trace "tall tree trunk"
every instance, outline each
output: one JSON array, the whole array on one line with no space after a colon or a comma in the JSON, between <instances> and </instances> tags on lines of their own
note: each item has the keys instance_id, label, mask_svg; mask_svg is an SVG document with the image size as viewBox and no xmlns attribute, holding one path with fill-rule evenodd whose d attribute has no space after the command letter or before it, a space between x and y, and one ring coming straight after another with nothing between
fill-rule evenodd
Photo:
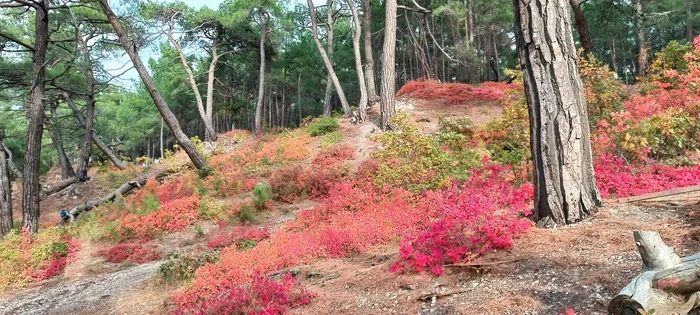
<instances>
[{"instance_id":1,"label":"tall tree trunk","mask_svg":"<svg viewBox=\"0 0 700 315\"><path fill-rule=\"evenodd\" d=\"M86 80L88 90L86 100L86 117L84 126L85 128L83 147L77 169L76 179L81 182L84 182L88 180L88 169L92 146L92 133L94 120L95 104L95 81L90 54L86 43L78 29L76 38L82 52L85 65ZM77 23L75 28L78 28Z\"/></svg>"},{"instance_id":2,"label":"tall tree trunk","mask_svg":"<svg viewBox=\"0 0 700 315\"><path fill-rule=\"evenodd\" d=\"M330 76L341 103L344 114L346 117L350 116L350 107L344 93L337 76L333 68L333 66L325 50L318 37L318 33L317 20L315 9L312 0L307 0L307 4L309 7L309 11L311 16L312 28L312 32L314 40L321 56L327 69L329 76Z\"/></svg>"},{"instance_id":3,"label":"tall tree trunk","mask_svg":"<svg viewBox=\"0 0 700 315\"><path fill-rule=\"evenodd\" d=\"M178 53L179 58L187 75L192 90L196 101L198 111L205 127L205 141L216 141L216 133L212 126L212 122L205 108L194 74L178 41L173 36L174 25L171 23L166 35L166 36L173 45ZM210 64L210 70L215 64L218 58L216 55L216 43L215 43L212 50L212 61ZM214 82L208 81L208 86ZM209 76L213 78L213 73ZM209 103L209 98L206 102Z\"/></svg>"},{"instance_id":4,"label":"tall tree trunk","mask_svg":"<svg viewBox=\"0 0 700 315\"><path fill-rule=\"evenodd\" d=\"M531 148L534 166L535 200L535 218L539 227L546 227L577 222L589 214L601 201L594 174L587 113L582 84L577 67L577 54L572 35L569 9L565 0L514 0L516 38L530 116ZM555 42L552 38L561 39Z\"/></svg>"},{"instance_id":5,"label":"tall tree trunk","mask_svg":"<svg viewBox=\"0 0 700 315\"><path fill-rule=\"evenodd\" d=\"M213 115L214 93L215 73L215 69L217 64L220 57L218 53L218 47L219 43L215 39L212 45L211 60L208 71L206 108L206 120L211 124L213 120ZM215 128L212 128L213 132L210 136L209 140L216 141L217 137L217 132Z\"/></svg>"},{"instance_id":6,"label":"tall tree trunk","mask_svg":"<svg viewBox=\"0 0 700 315\"><path fill-rule=\"evenodd\" d=\"M46 55L48 42L49 0L36 1L35 28L35 38L32 71L32 80L29 105L27 109L29 118L27 134L27 143L25 157L22 193L22 227L27 229L32 233L36 233L39 227L40 205L40 189L39 172L44 116Z\"/></svg>"},{"instance_id":7,"label":"tall tree trunk","mask_svg":"<svg viewBox=\"0 0 700 315\"><path fill-rule=\"evenodd\" d=\"M268 16L263 10L259 8L261 21L261 35L259 47L260 51L260 65L259 82L257 99L255 111L254 125L254 131L256 136L261 136L262 132L263 104L264 98L266 64L265 49L265 45L267 34L268 20Z\"/></svg>"},{"instance_id":8,"label":"tall tree trunk","mask_svg":"<svg viewBox=\"0 0 700 315\"><path fill-rule=\"evenodd\" d=\"M286 68L282 68L282 97L280 117L280 126L285 128L286 110Z\"/></svg>"},{"instance_id":9,"label":"tall tree trunk","mask_svg":"<svg viewBox=\"0 0 700 315\"><path fill-rule=\"evenodd\" d=\"M333 58L334 52L334 31L333 4L333 0L327 0L327 47L328 57L332 66L334 62ZM324 115L330 116L332 111L332 94L333 82L329 71L327 78L327 83L325 92L324 105Z\"/></svg>"},{"instance_id":10,"label":"tall tree trunk","mask_svg":"<svg viewBox=\"0 0 700 315\"><path fill-rule=\"evenodd\" d=\"M634 6L636 25L637 38L639 47L638 60L637 75L641 77L645 76L648 65L648 60L649 46L648 42L646 38L645 23L642 0L633 0Z\"/></svg>"},{"instance_id":11,"label":"tall tree trunk","mask_svg":"<svg viewBox=\"0 0 700 315\"><path fill-rule=\"evenodd\" d=\"M124 163L121 160L100 138L93 128L90 133L92 141L110 160L118 169L123 170L125 167ZM63 91L62 95L64 99L74 114L74 115L81 126L86 126L85 118L80 112L75 104L72 100L67 92Z\"/></svg>"},{"instance_id":12,"label":"tall tree trunk","mask_svg":"<svg viewBox=\"0 0 700 315\"><path fill-rule=\"evenodd\" d=\"M9 157L4 150L0 150L0 236L7 234L13 228L12 205L12 199L11 184L9 174L9 165L8 161ZM4 128L0 125L0 147L4 147L3 143L4 139Z\"/></svg>"},{"instance_id":13,"label":"tall tree trunk","mask_svg":"<svg viewBox=\"0 0 700 315\"><path fill-rule=\"evenodd\" d=\"M57 125L47 122L46 123L46 127L52 140L53 145L57 152L58 159L61 169L62 179L65 179L74 177L77 175L73 169L72 164L70 160L67 156L63 143L62 135ZM55 111L51 110L54 114L53 116L55 117Z\"/></svg>"},{"instance_id":14,"label":"tall tree trunk","mask_svg":"<svg viewBox=\"0 0 700 315\"><path fill-rule=\"evenodd\" d=\"M573 10L577 29L583 50L587 58L587 55L593 52L593 46L586 18L578 0L569 0L569 4Z\"/></svg>"},{"instance_id":15,"label":"tall tree trunk","mask_svg":"<svg viewBox=\"0 0 700 315\"><path fill-rule=\"evenodd\" d=\"M691 0L685 0L686 10L686 14L687 18L686 23L686 34L687 40L691 43L692 43L694 38L693 33L693 16L692 7L693 1Z\"/></svg>"},{"instance_id":16,"label":"tall tree trunk","mask_svg":"<svg viewBox=\"0 0 700 315\"><path fill-rule=\"evenodd\" d=\"M160 132L160 157L163 158L164 158L164 122L162 118L161 117Z\"/></svg>"},{"instance_id":17,"label":"tall tree trunk","mask_svg":"<svg viewBox=\"0 0 700 315\"><path fill-rule=\"evenodd\" d=\"M353 44L355 59L356 70L358 79L358 83L360 91L360 97L358 105L359 109L359 118L360 122L364 121L366 118L368 95L362 63L362 59L360 51L361 23L359 16L358 11L353 2L353 0L347 0L347 3L351 10L353 18L354 25L353 40Z\"/></svg>"},{"instance_id":18,"label":"tall tree trunk","mask_svg":"<svg viewBox=\"0 0 700 315\"><path fill-rule=\"evenodd\" d=\"M299 121L299 125L301 128L302 122L302 116L301 97L301 77L302 73L300 68L299 70L297 86L297 102Z\"/></svg>"},{"instance_id":19,"label":"tall tree trunk","mask_svg":"<svg viewBox=\"0 0 700 315\"><path fill-rule=\"evenodd\" d=\"M381 102L381 113L380 126L383 130L387 130L389 126L389 121L395 113L395 62L396 30L397 0L386 0L385 5L386 11L382 59Z\"/></svg>"},{"instance_id":20,"label":"tall tree trunk","mask_svg":"<svg viewBox=\"0 0 700 315\"><path fill-rule=\"evenodd\" d=\"M173 136L176 140L181 148L185 151L197 169L207 169L208 165L202 156L197 150L182 130L178 121L167 105L165 101L159 92L152 78L141 61L138 55L135 44L129 37L125 30L110 7L107 0L98 0L104 12L117 34L123 47L126 51L133 63L147 90L152 98L162 117L168 126Z\"/></svg>"},{"instance_id":21,"label":"tall tree trunk","mask_svg":"<svg viewBox=\"0 0 700 315\"><path fill-rule=\"evenodd\" d=\"M375 77L375 63L373 55L372 34L371 24L372 16L372 0L363 0L363 19L364 37L365 73L368 97L369 101L376 102L379 98L376 88Z\"/></svg>"}]
</instances>

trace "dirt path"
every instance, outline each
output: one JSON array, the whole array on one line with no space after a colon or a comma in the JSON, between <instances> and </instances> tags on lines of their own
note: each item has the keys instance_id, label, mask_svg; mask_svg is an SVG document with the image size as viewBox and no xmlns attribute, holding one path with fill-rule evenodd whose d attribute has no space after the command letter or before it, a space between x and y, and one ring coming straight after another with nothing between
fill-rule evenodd
<instances>
[{"instance_id":1,"label":"dirt path","mask_svg":"<svg viewBox=\"0 0 700 315\"><path fill-rule=\"evenodd\" d=\"M17 291L10 295L0 298L0 314L51 314L55 315L68 314L102 314L96 311L113 302L118 296L138 287L146 280L157 272L160 262L147 263L149 264L134 265L109 273L69 280L61 278L44 282L40 285L33 288Z\"/></svg>"}]
</instances>

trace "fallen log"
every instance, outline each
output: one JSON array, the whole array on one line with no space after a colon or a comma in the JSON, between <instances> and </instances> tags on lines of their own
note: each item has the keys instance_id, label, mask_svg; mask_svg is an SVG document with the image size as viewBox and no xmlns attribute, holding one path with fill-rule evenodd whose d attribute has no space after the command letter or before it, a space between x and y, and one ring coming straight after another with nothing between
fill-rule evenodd
<instances>
[{"instance_id":1,"label":"fallen log","mask_svg":"<svg viewBox=\"0 0 700 315\"><path fill-rule=\"evenodd\" d=\"M682 187L659 192L645 194L636 196L620 198L616 200L619 203L626 203L645 200L670 196L687 193L691 192L700 191L700 185L696 185L694 186Z\"/></svg>"},{"instance_id":2,"label":"fallen log","mask_svg":"<svg viewBox=\"0 0 700 315\"><path fill-rule=\"evenodd\" d=\"M47 189L42 189L40 193L40 199L44 199L57 193L72 185L77 182L77 178L74 177L61 182L54 186Z\"/></svg>"},{"instance_id":3,"label":"fallen log","mask_svg":"<svg viewBox=\"0 0 700 315\"><path fill-rule=\"evenodd\" d=\"M114 200L119 195L125 195L133 189L138 187L139 189L146 183L148 179L153 178L157 179L161 178L169 173L169 169L164 168L158 169L150 173L133 179L123 184L114 191L97 200L90 201L82 205L75 207L68 211L68 217L61 219L58 224L60 226L64 224L67 220L72 220L84 211L88 211L102 204Z\"/></svg>"},{"instance_id":4,"label":"fallen log","mask_svg":"<svg viewBox=\"0 0 700 315\"><path fill-rule=\"evenodd\" d=\"M687 314L692 310L700 306L700 257L700 253L681 258L669 247L663 241L658 233L654 231L633 231L634 238L643 262L642 271L639 275L632 279L629 284L622 289L619 294L612 299L608 306L608 312L613 315L632 314Z\"/></svg>"}]
</instances>

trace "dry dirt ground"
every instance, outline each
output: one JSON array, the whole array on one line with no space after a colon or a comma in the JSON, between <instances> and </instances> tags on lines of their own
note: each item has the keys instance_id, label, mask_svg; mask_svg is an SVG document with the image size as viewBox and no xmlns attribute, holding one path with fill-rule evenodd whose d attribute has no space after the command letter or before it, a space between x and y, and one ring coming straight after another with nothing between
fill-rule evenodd
<instances>
[{"instance_id":1,"label":"dry dirt ground","mask_svg":"<svg viewBox=\"0 0 700 315\"><path fill-rule=\"evenodd\" d=\"M582 314L605 314L608 301L641 270L641 262L632 239L632 230L658 230L668 245L682 256L700 251L700 193L691 193L630 204L607 203L590 218L578 224L547 230L535 229L517 239L512 250L489 253L475 262L506 262L480 267L451 267L442 276L434 277L428 274L397 274L388 272L398 253L398 244L392 244L340 259L321 260L294 268L302 284L317 295L309 305L291 310L292 314L557 314L571 308ZM100 245L86 243L63 276L22 289L16 289L0 294L0 314L170 314L174 306L169 298L178 288L159 281L157 271L160 262L139 265L107 263L93 255ZM438 130L438 116L447 113L456 117L469 116L478 125L500 116L501 107L487 104L468 106L448 106L420 101L404 101L400 104L426 131ZM355 165L368 158L377 145L369 138L378 130L371 122L355 127L345 120L341 125L343 142L357 147L358 155ZM192 249L204 246L207 237L197 236L193 230L163 236L157 243L163 251ZM315 206L314 202L307 201L293 205L277 205L276 211L260 217L261 224L275 226L294 219L297 211ZM57 197L52 206L58 208L83 202L77 199ZM200 225L208 236L219 227L205 223ZM85 187L78 190L94 189L95 197L105 193L97 187ZM376 108L370 115L376 119Z\"/></svg>"}]
</instances>

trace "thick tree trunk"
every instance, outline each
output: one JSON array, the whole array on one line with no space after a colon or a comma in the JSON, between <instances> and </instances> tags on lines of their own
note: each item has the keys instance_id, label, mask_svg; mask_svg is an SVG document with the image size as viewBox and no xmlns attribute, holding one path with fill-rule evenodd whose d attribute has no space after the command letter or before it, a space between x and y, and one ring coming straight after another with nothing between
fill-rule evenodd
<instances>
[{"instance_id":1,"label":"thick tree trunk","mask_svg":"<svg viewBox=\"0 0 700 315\"><path fill-rule=\"evenodd\" d=\"M174 137L182 148L187 154L197 169L204 169L208 168L207 163L182 130L177 119L171 111L157 89L155 84L152 78L139 58L134 42L128 36L128 35L114 13L109 6L107 0L98 0L104 12L117 34L123 47L131 59L145 86L164 120L169 127Z\"/></svg>"},{"instance_id":2,"label":"thick tree trunk","mask_svg":"<svg viewBox=\"0 0 700 315\"><path fill-rule=\"evenodd\" d=\"M351 115L350 111L350 107L344 93L337 76L333 68L333 66L322 44L319 39L318 34L317 19L316 15L315 8L312 0L307 0L311 17L313 38L326 67L329 75L330 76L341 103L342 108L345 116L348 117Z\"/></svg>"},{"instance_id":3,"label":"thick tree trunk","mask_svg":"<svg viewBox=\"0 0 700 315\"><path fill-rule=\"evenodd\" d=\"M514 0L514 10L516 22L516 37L530 115L531 148L534 166L535 198L535 218L539 226L544 227L577 222L589 214L602 201L597 188L593 169L588 120L582 82L577 69L577 53L574 45L568 5L565 0L548 1L544 0ZM561 39L555 42L551 38Z\"/></svg>"},{"instance_id":4,"label":"thick tree trunk","mask_svg":"<svg viewBox=\"0 0 700 315\"><path fill-rule=\"evenodd\" d=\"M0 236L7 234L13 228L12 207L12 200L11 183L9 175L9 167L8 162L9 156L2 150L0 150ZM4 128L0 125L0 146L3 146L4 136Z\"/></svg>"},{"instance_id":5,"label":"thick tree trunk","mask_svg":"<svg viewBox=\"0 0 700 315\"><path fill-rule=\"evenodd\" d=\"M46 55L48 42L49 0L42 0L35 2L37 6L35 17L35 38L32 71L32 80L29 104L27 110L29 118L27 134L27 144L25 157L22 193L22 227L27 229L32 233L36 233L39 227L40 205L40 187L39 174L42 136L43 132L45 97L45 85Z\"/></svg>"},{"instance_id":6,"label":"thick tree trunk","mask_svg":"<svg viewBox=\"0 0 700 315\"><path fill-rule=\"evenodd\" d=\"M87 44L83 39L79 31L76 37L81 48L85 65L87 85L88 90L87 93L86 106L85 131L83 147L78 166L76 177L78 181L83 182L88 180L88 175L87 175L92 146L92 133L94 120L95 104L95 81L90 54L88 48Z\"/></svg>"},{"instance_id":7,"label":"thick tree trunk","mask_svg":"<svg viewBox=\"0 0 700 315\"><path fill-rule=\"evenodd\" d=\"M205 126L207 121L208 121L211 127L213 119L214 87L215 79L215 70L218 60L220 56L217 51L219 43L215 39L212 45L211 57L212 59L209 66L208 73L206 101L206 117ZM212 141L217 141L217 133L216 129L212 126L212 131L207 140Z\"/></svg>"},{"instance_id":8,"label":"thick tree trunk","mask_svg":"<svg viewBox=\"0 0 700 315\"><path fill-rule=\"evenodd\" d=\"M376 88L375 77L376 77L375 70L375 63L373 55L372 34L371 22L372 18L372 0L363 0L363 19L364 37L363 35L364 43L365 67L366 87L367 85L368 98L370 102L376 102L379 98Z\"/></svg>"},{"instance_id":9,"label":"thick tree trunk","mask_svg":"<svg viewBox=\"0 0 700 315\"><path fill-rule=\"evenodd\" d=\"M681 258L669 247L663 241L657 232L651 231L634 231L634 239L643 261L642 272L625 286L617 296L612 299L608 306L608 313L614 315L637 314L649 314L653 310L653 314L687 314L692 310L700 306L700 253Z\"/></svg>"},{"instance_id":10,"label":"thick tree trunk","mask_svg":"<svg viewBox=\"0 0 700 315\"><path fill-rule=\"evenodd\" d=\"M90 133L92 141L110 160L118 169L123 170L125 167L124 163L121 160L100 138L93 128ZM62 95L64 99L74 114L80 125L85 126L86 124L85 118L70 97L68 93L64 91ZM89 130L86 127L85 130Z\"/></svg>"},{"instance_id":11,"label":"thick tree trunk","mask_svg":"<svg viewBox=\"0 0 700 315\"><path fill-rule=\"evenodd\" d=\"M191 88L194 94L199 114L205 126L205 141L216 141L216 133L213 128L211 119L205 109L204 105L194 74L178 41L174 38L172 33L174 25L171 24L166 36L173 45L178 53L179 58L187 75ZM213 47L212 54L212 61L210 65L210 69L216 62L218 58L216 55L216 49ZM208 86L214 83L209 81L208 81ZM207 99L207 103L209 103L210 99ZM211 75L213 78L213 73Z\"/></svg>"},{"instance_id":12,"label":"thick tree trunk","mask_svg":"<svg viewBox=\"0 0 700 315\"><path fill-rule=\"evenodd\" d=\"M161 119L160 130L160 157L163 158L164 156L164 123L163 119Z\"/></svg>"},{"instance_id":13,"label":"thick tree trunk","mask_svg":"<svg viewBox=\"0 0 700 315\"><path fill-rule=\"evenodd\" d=\"M583 49L586 56L593 52L593 46L586 18L578 0L569 0L569 4L573 10L577 29L581 43Z\"/></svg>"},{"instance_id":14,"label":"thick tree trunk","mask_svg":"<svg viewBox=\"0 0 700 315\"><path fill-rule=\"evenodd\" d=\"M347 0L347 3L351 10L354 24L353 40L353 44L355 59L356 70L358 79L358 83L360 91L360 97L358 105L359 109L359 121L362 122L366 119L368 96L364 73L362 63L362 59L360 51L361 23L359 16L358 11L353 2L353 0Z\"/></svg>"},{"instance_id":15,"label":"thick tree trunk","mask_svg":"<svg viewBox=\"0 0 700 315\"><path fill-rule=\"evenodd\" d=\"M395 113L395 60L396 30L397 0L386 0L385 5L386 11L382 59L381 102L381 111L380 126L382 130L387 130L389 126L389 121Z\"/></svg>"},{"instance_id":16,"label":"thick tree trunk","mask_svg":"<svg viewBox=\"0 0 700 315\"><path fill-rule=\"evenodd\" d=\"M299 125L301 128L302 122L302 116L301 97L301 77L302 73L300 68L299 74L298 72L297 91L297 102L299 121Z\"/></svg>"},{"instance_id":17,"label":"thick tree trunk","mask_svg":"<svg viewBox=\"0 0 700 315\"><path fill-rule=\"evenodd\" d=\"M260 51L260 67L259 80L258 93L255 111L254 126L255 136L261 136L262 132L263 106L264 97L266 64L265 49L265 44L267 35L268 17L266 13L260 9L261 27L261 35L259 47Z\"/></svg>"},{"instance_id":18,"label":"thick tree trunk","mask_svg":"<svg viewBox=\"0 0 700 315\"><path fill-rule=\"evenodd\" d=\"M333 0L327 0L327 49L329 61L333 66L334 44L334 35ZM333 81L329 71L327 78L327 83L325 92L324 103L324 115L330 116L332 111L332 97Z\"/></svg>"},{"instance_id":19,"label":"thick tree trunk","mask_svg":"<svg viewBox=\"0 0 700 315\"><path fill-rule=\"evenodd\" d=\"M646 38L645 22L643 8L642 0L633 0L635 15L638 46L639 46L638 59L637 75L641 77L645 76L648 65L649 44Z\"/></svg>"},{"instance_id":20,"label":"thick tree trunk","mask_svg":"<svg viewBox=\"0 0 700 315\"><path fill-rule=\"evenodd\" d=\"M56 149L59 162L61 169L62 179L66 179L71 178L76 176L70 160L67 156L63 143L62 136L61 132L55 124L49 124L47 121L46 127L48 131L55 149Z\"/></svg>"}]
</instances>

